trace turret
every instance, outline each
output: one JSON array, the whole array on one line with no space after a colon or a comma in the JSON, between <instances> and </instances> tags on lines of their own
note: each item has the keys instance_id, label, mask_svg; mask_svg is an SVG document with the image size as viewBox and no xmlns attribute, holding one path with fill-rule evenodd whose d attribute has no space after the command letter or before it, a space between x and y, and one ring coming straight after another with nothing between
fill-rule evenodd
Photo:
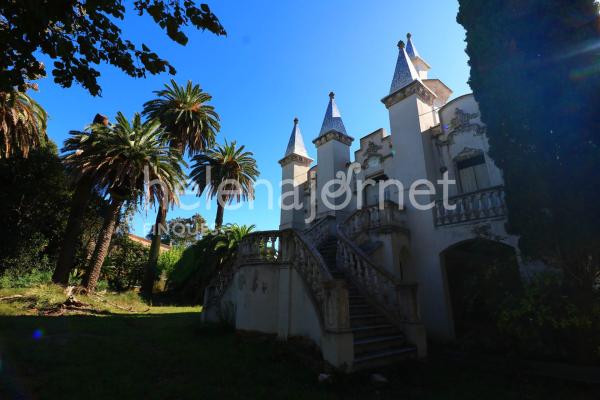
<instances>
[{"instance_id":1,"label":"turret","mask_svg":"<svg viewBox=\"0 0 600 400\"><path fill-rule=\"evenodd\" d=\"M298 118L295 118L292 132L284 156L279 162L282 169L282 198L280 224L280 229L297 228L301 229L304 225L304 219L302 211L300 208L303 197L301 191L301 187L307 180L308 169L313 161L307 154L299 124ZM298 209L292 207L296 205Z\"/></svg>"},{"instance_id":2,"label":"turret","mask_svg":"<svg viewBox=\"0 0 600 400\"><path fill-rule=\"evenodd\" d=\"M323 188L328 182L336 178L336 174L340 171L347 172L348 165L350 164L350 146L354 139L347 134L341 115L335 100L335 95L332 91L329 95L329 101L319 136L313 142L317 148L317 161L318 165L317 180L317 217L322 217L328 215L340 216L343 214L336 211L324 203ZM334 205L340 204L345 199L328 199ZM331 190L336 190L334 186Z\"/></svg>"},{"instance_id":3,"label":"turret","mask_svg":"<svg viewBox=\"0 0 600 400\"><path fill-rule=\"evenodd\" d=\"M419 75L407 51L405 43L401 41L398 44L399 53L393 77L389 95L382 99L389 112L392 142L395 151L394 158L394 166L397 176L404 185L409 185L416 180L428 177L425 156L423 133L433 126L437 124L436 113L434 109L434 103L437 96L425 83ZM418 59L418 54L412 45L411 51Z\"/></svg>"},{"instance_id":4,"label":"turret","mask_svg":"<svg viewBox=\"0 0 600 400\"><path fill-rule=\"evenodd\" d=\"M421 57L416 48L413 42L411 33L408 33L407 36L406 50L407 54L412 62L418 74L420 79L424 80L428 78L428 72L431 68L427 62Z\"/></svg>"}]
</instances>

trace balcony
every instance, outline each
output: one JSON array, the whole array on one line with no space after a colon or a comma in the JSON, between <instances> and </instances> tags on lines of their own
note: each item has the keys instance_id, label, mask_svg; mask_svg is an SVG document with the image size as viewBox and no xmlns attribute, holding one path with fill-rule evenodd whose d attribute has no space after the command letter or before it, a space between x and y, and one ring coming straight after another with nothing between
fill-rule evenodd
<instances>
[{"instance_id":1,"label":"balcony","mask_svg":"<svg viewBox=\"0 0 600 400\"><path fill-rule=\"evenodd\" d=\"M459 224L482 220L503 218L506 217L506 213L505 194L503 185L450 197L447 202L451 205L455 205L456 209L450 210L445 208L442 200L436 200L434 212L434 222L436 227Z\"/></svg>"},{"instance_id":2,"label":"balcony","mask_svg":"<svg viewBox=\"0 0 600 400\"><path fill-rule=\"evenodd\" d=\"M381 209L378 205L366 207L359 210L349 217L343 225L344 232L348 237L353 238L360 233L368 231L387 232L391 232L401 230L406 230L406 216L403 209L394 202L385 200Z\"/></svg>"}]
</instances>

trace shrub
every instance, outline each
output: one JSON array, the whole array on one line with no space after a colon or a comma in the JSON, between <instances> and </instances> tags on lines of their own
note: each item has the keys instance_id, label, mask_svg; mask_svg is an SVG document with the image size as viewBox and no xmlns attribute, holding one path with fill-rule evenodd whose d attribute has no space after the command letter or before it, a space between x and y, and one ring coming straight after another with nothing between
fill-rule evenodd
<instances>
[{"instance_id":1,"label":"shrub","mask_svg":"<svg viewBox=\"0 0 600 400\"><path fill-rule=\"evenodd\" d=\"M35 268L23 273L13 269L10 269L0 276L0 289L11 288L25 288L37 286L50 282L52 275L52 271L48 269L35 269Z\"/></svg>"},{"instance_id":2,"label":"shrub","mask_svg":"<svg viewBox=\"0 0 600 400\"><path fill-rule=\"evenodd\" d=\"M186 249L184 246L174 246L169 251L161 252L158 260L157 267L160 274L165 273L168 277L172 272L176 264L180 261Z\"/></svg>"},{"instance_id":3,"label":"shrub","mask_svg":"<svg viewBox=\"0 0 600 400\"><path fill-rule=\"evenodd\" d=\"M211 232L193 245L184 250L179 261L174 266L168 277L168 289L176 294L180 301L196 305L202 301L204 289L208 284L218 269L227 267L234 262L237 252L237 248L242 238L251 232L254 226L242 226L231 224L224 227L219 231Z\"/></svg>"},{"instance_id":4,"label":"shrub","mask_svg":"<svg viewBox=\"0 0 600 400\"><path fill-rule=\"evenodd\" d=\"M34 233L26 242L22 243L17 250L15 256L7 257L0 261L0 271L2 271L0 278L0 288L17 288L35 286L40 284L49 282L51 278L51 263L48 256L45 252L48 244L48 239L40 233Z\"/></svg>"},{"instance_id":5,"label":"shrub","mask_svg":"<svg viewBox=\"0 0 600 400\"><path fill-rule=\"evenodd\" d=\"M131 240L124 232L115 236L112 241L112 247L108 257L106 258L102 269L101 280L105 280L110 289L118 291L128 290L140 284L148 258L149 249L142 245Z\"/></svg>"},{"instance_id":6,"label":"shrub","mask_svg":"<svg viewBox=\"0 0 600 400\"><path fill-rule=\"evenodd\" d=\"M580 293L573 293L566 289L559 275L539 274L524 286L522 295L504 308L499 317L498 326L512 341L513 347L521 356L539 358L550 360L586 363L600 363L600 294L592 293L583 301Z\"/></svg>"}]
</instances>

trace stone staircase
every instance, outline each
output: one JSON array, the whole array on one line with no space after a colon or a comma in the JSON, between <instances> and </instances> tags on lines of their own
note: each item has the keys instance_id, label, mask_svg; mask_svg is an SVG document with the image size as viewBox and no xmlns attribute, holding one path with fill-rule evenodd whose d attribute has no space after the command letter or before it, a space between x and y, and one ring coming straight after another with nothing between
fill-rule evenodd
<instances>
[{"instance_id":1,"label":"stone staircase","mask_svg":"<svg viewBox=\"0 0 600 400\"><path fill-rule=\"evenodd\" d=\"M336 258L337 250L337 239L332 235L323 240L318 248L331 274L334 278L346 281L349 295L349 303L350 323L354 338L354 361L353 370L372 369L403 360L417 358L417 349L406 341L404 334L399 328L389 322L385 316L372 307L354 283L349 280L337 266Z\"/></svg>"}]
</instances>

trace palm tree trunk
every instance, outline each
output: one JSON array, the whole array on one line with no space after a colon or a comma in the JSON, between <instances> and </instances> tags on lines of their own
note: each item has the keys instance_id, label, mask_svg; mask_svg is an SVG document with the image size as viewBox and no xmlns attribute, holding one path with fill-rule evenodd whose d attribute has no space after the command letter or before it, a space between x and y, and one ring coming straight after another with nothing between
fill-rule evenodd
<instances>
[{"instance_id":1,"label":"palm tree trunk","mask_svg":"<svg viewBox=\"0 0 600 400\"><path fill-rule=\"evenodd\" d=\"M117 200L113 199L108 210L98 237L92 259L82 283L88 292L93 292L95 288L100 275L102 265L109 249L112 236L115 228L119 213L123 203L123 200Z\"/></svg>"},{"instance_id":2,"label":"palm tree trunk","mask_svg":"<svg viewBox=\"0 0 600 400\"><path fill-rule=\"evenodd\" d=\"M217 210L215 222L215 229L218 230L220 229L223 223L224 211L224 202L223 200L221 201L217 201Z\"/></svg>"},{"instance_id":3,"label":"palm tree trunk","mask_svg":"<svg viewBox=\"0 0 600 400\"><path fill-rule=\"evenodd\" d=\"M141 294L147 298L151 298L155 279L157 262L160 254L161 234L166 222L167 208L159 205L153 232L151 246L149 252L149 259L144 272L144 276L142 281Z\"/></svg>"},{"instance_id":4,"label":"palm tree trunk","mask_svg":"<svg viewBox=\"0 0 600 400\"><path fill-rule=\"evenodd\" d=\"M82 229L85 212L91 196L92 182L90 178L84 177L78 183L73 195L71 208L60 253L57 262L56 268L52 277L52 281L57 284L68 285L69 275L74 265L76 253Z\"/></svg>"}]
</instances>

